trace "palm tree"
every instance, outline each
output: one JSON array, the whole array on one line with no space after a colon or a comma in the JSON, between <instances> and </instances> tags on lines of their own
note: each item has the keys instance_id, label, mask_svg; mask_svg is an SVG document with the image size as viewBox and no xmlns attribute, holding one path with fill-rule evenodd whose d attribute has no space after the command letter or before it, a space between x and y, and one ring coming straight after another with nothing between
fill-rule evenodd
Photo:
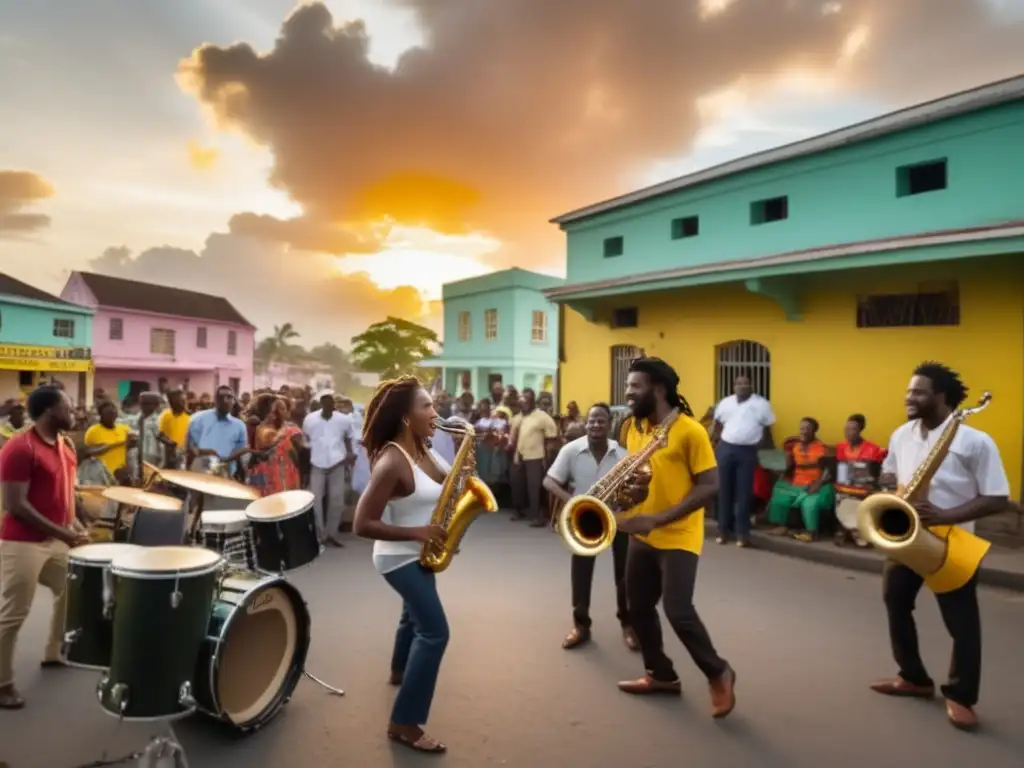
<instances>
[{"instance_id":1,"label":"palm tree","mask_svg":"<svg viewBox=\"0 0 1024 768\"><path fill-rule=\"evenodd\" d=\"M272 335L265 338L258 344L255 355L266 363L285 359L293 352L294 346L290 341L297 338L301 335L294 327L292 323L288 322L279 326L275 325Z\"/></svg>"}]
</instances>

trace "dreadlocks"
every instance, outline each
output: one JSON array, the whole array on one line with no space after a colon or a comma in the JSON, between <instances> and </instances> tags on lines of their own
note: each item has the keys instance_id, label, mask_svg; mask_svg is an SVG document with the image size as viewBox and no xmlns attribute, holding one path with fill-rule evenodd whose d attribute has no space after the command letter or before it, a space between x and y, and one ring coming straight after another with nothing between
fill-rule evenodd
<instances>
[{"instance_id":1,"label":"dreadlocks","mask_svg":"<svg viewBox=\"0 0 1024 768\"><path fill-rule=\"evenodd\" d=\"M402 431L404 418L412 408L414 394L423 386L415 376L405 375L395 379L383 381L375 391L365 410L365 419L362 435L362 442L371 464L387 444L395 439Z\"/></svg>"},{"instance_id":2,"label":"dreadlocks","mask_svg":"<svg viewBox=\"0 0 1024 768\"><path fill-rule=\"evenodd\" d=\"M652 384L664 386L666 401L673 408L677 408L684 414L692 418L694 414L686 399L677 390L679 378L673 368L660 358L650 357L641 357L633 360L629 368L629 373L644 373L649 377Z\"/></svg>"}]
</instances>

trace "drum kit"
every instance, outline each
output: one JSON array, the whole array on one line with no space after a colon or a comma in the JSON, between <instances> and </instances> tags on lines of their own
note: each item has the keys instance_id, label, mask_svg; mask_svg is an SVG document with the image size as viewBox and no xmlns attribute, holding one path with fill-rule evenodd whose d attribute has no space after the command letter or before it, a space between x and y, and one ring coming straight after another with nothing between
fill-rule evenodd
<instances>
[{"instance_id":1,"label":"drum kit","mask_svg":"<svg viewBox=\"0 0 1024 768\"><path fill-rule=\"evenodd\" d=\"M311 617L301 593L285 578L287 573L313 564L322 552L314 514L314 495L307 491L289 491L261 498L249 487L228 479L179 470L159 470L160 480L187 491L191 520L187 546L143 546L117 541L87 544L69 552L65 646L68 665L102 671L96 697L106 713L127 721L174 720L199 712L242 732L255 731L279 713L303 675L336 696L345 692L316 678L304 668L311 637ZM110 486L102 495L130 509L181 511L182 500L147 490ZM204 495L250 501L245 510L203 510Z\"/></svg>"}]
</instances>

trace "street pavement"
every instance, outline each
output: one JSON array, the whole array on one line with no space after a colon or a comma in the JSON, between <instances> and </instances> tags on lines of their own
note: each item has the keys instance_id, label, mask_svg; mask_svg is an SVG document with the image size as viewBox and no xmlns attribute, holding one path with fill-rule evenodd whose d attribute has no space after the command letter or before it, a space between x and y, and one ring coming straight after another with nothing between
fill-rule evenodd
<instances>
[{"instance_id":1,"label":"street pavement","mask_svg":"<svg viewBox=\"0 0 1024 768\"><path fill-rule=\"evenodd\" d=\"M523 527L500 514L475 522L456 562L439 580L452 632L428 730L450 747L445 757L417 755L387 742L385 728L394 691L386 684L393 632L401 605L371 567L369 544L349 537L346 549L327 552L315 566L294 576L314 616L309 671L346 689L346 697L337 698L303 680L280 716L260 731L242 738L199 716L173 725L193 768L326 768L330 766L401 768L431 764L460 768L559 766L578 768L735 768L956 767L1017 768L1024 764L1024 689L1020 662L1024 623L1024 595L985 588L981 592L986 660L978 734L964 734L947 725L941 701L890 700L867 690L872 678L893 674L877 575L845 571L758 551L706 545L695 600L717 646L738 672L738 709L725 721L712 721L706 684L671 632L667 647L683 678L682 699L638 699L616 691L615 681L642 675L641 659L623 646L615 619L610 555L601 556L595 577L595 643L567 653L559 645L569 626L569 557L553 533ZM0 763L13 768L76 768L131 753L168 728L159 724L118 723L100 710L94 695L97 673L77 670L41 671L37 664L50 602L43 592L24 630L15 666L29 707L19 712L0 712ZM922 593L918 612L924 655L936 678L947 669L950 643L930 594Z\"/></svg>"}]
</instances>

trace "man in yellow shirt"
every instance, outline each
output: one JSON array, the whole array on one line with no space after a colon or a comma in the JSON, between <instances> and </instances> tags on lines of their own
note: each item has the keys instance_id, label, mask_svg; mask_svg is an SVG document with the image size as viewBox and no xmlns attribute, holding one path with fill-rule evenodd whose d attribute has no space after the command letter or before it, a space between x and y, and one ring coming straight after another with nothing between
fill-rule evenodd
<instances>
[{"instance_id":1,"label":"man in yellow shirt","mask_svg":"<svg viewBox=\"0 0 1024 768\"><path fill-rule=\"evenodd\" d=\"M558 427L550 415L536 406L535 392L527 387L522 393L522 410L511 419L510 440L513 447L513 459L510 475L515 512L512 520L529 518L531 527L546 527L541 500L542 485L546 470L546 460L549 445L553 445L559 436Z\"/></svg>"},{"instance_id":2,"label":"man in yellow shirt","mask_svg":"<svg viewBox=\"0 0 1024 768\"><path fill-rule=\"evenodd\" d=\"M165 392L169 407L163 411L158 421L159 438L168 448L170 455L165 465L169 468L177 468L179 460L183 456L186 447L190 416L185 407L185 400L183 390L176 388Z\"/></svg>"},{"instance_id":3,"label":"man in yellow shirt","mask_svg":"<svg viewBox=\"0 0 1024 768\"><path fill-rule=\"evenodd\" d=\"M693 659L709 681L713 718L726 717L735 707L735 671L718 654L694 606L693 597L698 563L704 537L704 506L717 495L718 479L715 455L706 429L695 419L687 401L677 393L678 376L668 364L658 358L640 358L632 362L627 379L627 400L634 418L626 437L629 454L640 452L653 441L659 426L675 418L668 430L663 447L653 453L650 464L652 474L645 499L625 514L617 529L631 535L627 551L626 588L631 622L640 645L647 674L641 679L619 682L620 690L633 694L667 693L679 695L682 687L671 660L666 656L656 605L663 598L666 618Z\"/></svg>"},{"instance_id":4,"label":"man in yellow shirt","mask_svg":"<svg viewBox=\"0 0 1024 768\"><path fill-rule=\"evenodd\" d=\"M86 432L84 438L87 456L99 458L110 473L120 482L125 483L129 478L127 463L127 450L135 445L137 438L126 424L118 423L118 409L112 401L104 401L98 406L99 423L93 425Z\"/></svg>"}]
</instances>

